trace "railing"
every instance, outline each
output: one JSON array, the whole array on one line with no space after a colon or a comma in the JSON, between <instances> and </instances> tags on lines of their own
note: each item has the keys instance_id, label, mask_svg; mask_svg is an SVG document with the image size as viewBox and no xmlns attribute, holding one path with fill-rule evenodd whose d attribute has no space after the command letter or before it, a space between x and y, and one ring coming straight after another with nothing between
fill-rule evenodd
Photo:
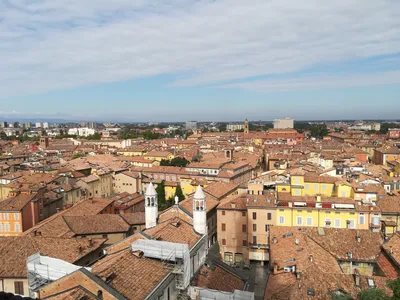
<instances>
[{"instance_id":1,"label":"railing","mask_svg":"<svg viewBox=\"0 0 400 300\"><path fill-rule=\"evenodd\" d=\"M249 243L249 247L253 249L269 249L269 245L267 244L259 244Z\"/></svg>"}]
</instances>

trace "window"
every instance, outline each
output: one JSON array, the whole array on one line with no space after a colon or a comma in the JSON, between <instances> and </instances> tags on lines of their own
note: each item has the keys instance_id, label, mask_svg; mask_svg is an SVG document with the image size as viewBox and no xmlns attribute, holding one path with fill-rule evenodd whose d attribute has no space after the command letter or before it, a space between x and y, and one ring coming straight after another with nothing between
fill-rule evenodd
<instances>
[{"instance_id":1,"label":"window","mask_svg":"<svg viewBox=\"0 0 400 300\"><path fill-rule=\"evenodd\" d=\"M271 225L265 225L265 231L268 232L269 232L270 226Z\"/></svg>"},{"instance_id":2,"label":"window","mask_svg":"<svg viewBox=\"0 0 400 300\"><path fill-rule=\"evenodd\" d=\"M245 232L243 233L247 232L247 227L244 223L242 226L242 232Z\"/></svg>"},{"instance_id":3,"label":"window","mask_svg":"<svg viewBox=\"0 0 400 300\"><path fill-rule=\"evenodd\" d=\"M302 222L302 217L301 216L297 216L296 219L296 225L298 226L302 226L303 220Z\"/></svg>"},{"instance_id":4,"label":"window","mask_svg":"<svg viewBox=\"0 0 400 300\"><path fill-rule=\"evenodd\" d=\"M341 226L341 219L335 219L335 228L340 228Z\"/></svg>"},{"instance_id":5,"label":"window","mask_svg":"<svg viewBox=\"0 0 400 300\"><path fill-rule=\"evenodd\" d=\"M365 223L365 216L364 215L360 215L359 218L359 223L360 225L364 225Z\"/></svg>"},{"instance_id":6,"label":"window","mask_svg":"<svg viewBox=\"0 0 400 300\"><path fill-rule=\"evenodd\" d=\"M272 218L272 214L271 213L267 213L267 220L271 220Z\"/></svg>"},{"instance_id":7,"label":"window","mask_svg":"<svg viewBox=\"0 0 400 300\"><path fill-rule=\"evenodd\" d=\"M295 196L301 196L301 191L299 190L295 190Z\"/></svg>"},{"instance_id":8,"label":"window","mask_svg":"<svg viewBox=\"0 0 400 300\"><path fill-rule=\"evenodd\" d=\"M4 213L4 220L9 220L9 214L8 213Z\"/></svg>"},{"instance_id":9,"label":"window","mask_svg":"<svg viewBox=\"0 0 400 300\"><path fill-rule=\"evenodd\" d=\"M255 224L253 224L253 230L254 232L257 231L257 225Z\"/></svg>"},{"instance_id":10,"label":"window","mask_svg":"<svg viewBox=\"0 0 400 300\"><path fill-rule=\"evenodd\" d=\"M224 255L224 261L227 262L232 262L233 260L233 254L230 252L225 252Z\"/></svg>"},{"instance_id":11,"label":"window","mask_svg":"<svg viewBox=\"0 0 400 300\"><path fill-rule=\"evenodd\" d=\"M330 228L331 226L331 220L329 219L325 219L325 226L326 228Z\"/></svg>"},{"instance_id":12,"label":"window","mask_svg":"<svg viewBox=\"0 0 400 300\"><path fill-rule=\"evenodd\" d=\"M285 222L285 217L283 216L279 216L279 224L284 224Z\"/></svg>"},{"instance_id":13,"label":"window","mask_svg":"<svg viewBox=\"0 0 400 300\"><path fill-rule=\"evenodd\" d=\"M4 230L5 232L9 232L10 231L10 227L9 223L4 223Z\"/></svg>"},{"instance_id":14,"label":"window","mask_svg":"<svg viewBox=\"0 0 400 300\"><path fill-rule=\"evenodd\" d=\"M257 236L253 236L252 238L253 244L257 244Z\"/></svg>"},{"instance_id":15,"label":"window","mask_svg":"<svg viewBox=\"0 0 400 300\"><path fill-rule=\"evenodd\" d=\"M244 210L242 213L242 216L246 216L246 212Z\"/></svg>"},{"instance_id":16,"label":"window","mask_svg":"<svg viewBox=\"0 0 400 300\"><path fill-rule=\"evenodd\" d=\"M107 239L108 237L108 235L107 234L103 234L102 237L103 239Z\"/></svg>"},{"instance_id":17,"label":"window","mask_svg":"<svg viewBox=\"0 0 400 300\"><path fill-rule=\"evenodd\" d=\"M246 247L247 247L247 240L243 240L243 246Z\"/></svg>"},{"instance_id":18,"label":"window","mask_svg":"<svg viewBox=\"0 0 400 300\"><path fill-rule=\"evenodd\" d=\"M307 217L306 220L307 227L308 226L312 226L312 218L311 217Z\"/></svg>"},{"instance_id":19,"label":"window","mask_svg":"<svg viewBox=\"0 0 400 300\"><path fill-rule=\"evenodd\" d=\"M20 232L21 231L20 228L20 224L19 223L15 223L14 225L15 229L15 232Z\"/></svg>"},{"instance_id":20,"label":"window","mask_svg":"<svg viewBox=\"0 0 400 300\"><path fill-rule=\"evenodd\" d=\"M305 189L309 189L309 184L305 184Z\"/></svg>"},{"instance_id":21,"label":"window","mask_svg":"<svg viewBox=\"0 0 400 300\"><path fill-rule=\"evenodd\" d=\"M326 189L326 185L324 183L322 186L322 191L325 191Z\"/></svg>"},{"instance_id":22,"label":"window","mask_svg":"<svg viewBox=\"0 0 400 300\"><path fill-rule=\"evenodd\" d=\"M222 245L226 245L226 239L222 239Z\"/></svg>"},{"instance_id":23,"label":"window","mask_svg":"<svg viewBox=\"0 0 400 300\"><path fill-rule=\"evenodd\" d=\"M3 225L4 224L0 223L0 232L4 231L3 230Z\"/></svg>"},{"instance_id":24,"label":"window","mask_svg":"<svg viewBox=\"0 0 400 300\"><path fill-rule=\"evenodd\" d=\"M315 184L314 186L314 190L317 191L319 190L318 185L319 184Z\"/></svg>"},{"instance_id":25,"label":"window","mask_svg":"<svg viewBox=\"0 0 400 300\"><path fill-rule=\"evenodd\" d=\"M256 221L257 216L256 212L253 212L252 216L254 221L255 219Z\"/></svg>"},{"instance_id":26,"label":"window","mask_svg":"<svg viewBox=\"0 0 400 300\"><path fill-rule=\"evenodd\" d=\"M19 213L14 213L14 220L19 220Z\"/></svg>"},{"instance_id":27,"label":"window","mask_svg":"<svg viewBox=\"0 0 400 300\"><path fill-rule=\"evenodd\" d=\"M15 294L22 295L24 295L24 286L22 281L16 281L15 280L14 285Z\"/></svg>"},{"instance_id":28,"label":"window","mask_svg":"<svg viewBox=\"0 0 400 300\"><path fill-rule=\"evenodd\" d=\"M226 212L224 210L223 212L222 210L222 214L224 217Z\"/></svg>"},{"instance_id":29,"label":"window","mask_svg":"<svg viewBox=\"0 0 400 300\"><path fill-rule=\"evenodd\" d=\"M341 193L341 197L344 198L346 197L346 191L342 191Z\"/></svg>"},{"instance_id":30,"label":"window","mask_svg":"<svg viewBox=\"0 0 400 300\"><path fill-rule=\"evenodd\" d=\"M355 221L353 220L347 220L347 228L355 228Z\"/></svg>"},{"instance_id":31,"label":"window","mask_svg":"<svg viewBox=\"0 0 400 300\"><path fill-rule=\"evenodd\" d=\"M226 224L224 223L222 223L222 231L226 231Z\"/></svg>"}]
</instances>

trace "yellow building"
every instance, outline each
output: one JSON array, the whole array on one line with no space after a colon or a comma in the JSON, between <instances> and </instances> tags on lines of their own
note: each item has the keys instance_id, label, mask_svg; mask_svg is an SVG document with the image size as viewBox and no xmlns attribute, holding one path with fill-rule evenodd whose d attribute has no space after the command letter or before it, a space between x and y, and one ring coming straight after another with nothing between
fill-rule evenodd
<instances>
[{"instance_id":1,"label":"yellow building","mask_svg":"<svg viewBox=\"0 0 400 300\"><path fill-rule=\"evenodd\" d=\"M278 199L276 205L276 226L306 226L315 227L338 228L363 229L370 229L373 231L379 231L380 227L381 212L373 205L361 205L352 198L345 198L313 196L296 197L286 193L278 194Z\"/></svg>"},{"instance_id":2,"label":"yellow building","mask_svg":"<svg viewBox=\"0 0 400 300\"><path fill-rule=\"evenodd\" d=\"M144 155L144 158L150 160L154 160L158 161L165 160L172 160L174 157L172 153L165 151L151 151Z\"/></svg>"},{"instance_id":3,"label":"yellow building","mask_svg":"<svg viewBox=\"0 0 400 300\"><path fill-rule=\"evenodd\" d=\"M135 148L127 148L125 149L119 149L117 152L117 154L127 156L141 156L145 155L146 151L147 150Z\"/></svg>"},{"instance_id":4,"label":"yellow building","mask_svg":"<svg viewBox=\"0 0 400 300\"><path fill-rule=\"evenodd\" d=\"M335 177L329 176L305 175L295 174L291 176L290 183L280 184L276 185L277 192L285 192L289 193L293 196L312 196L319 195L331 197L335 197L348 198L353 197L353 190L350 184L346 182Z\"/></svg>"}]
</instances>

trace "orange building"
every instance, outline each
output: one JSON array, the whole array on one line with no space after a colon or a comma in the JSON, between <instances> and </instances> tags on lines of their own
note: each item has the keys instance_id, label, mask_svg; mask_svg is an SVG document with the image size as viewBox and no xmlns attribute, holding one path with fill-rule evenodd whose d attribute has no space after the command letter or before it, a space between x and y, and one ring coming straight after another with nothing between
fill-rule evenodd
<instances>
[{"instance_id":1,"label":"orange building","mask_svg":"<svg viewBox=\"0 0 400 300\"><path fill-rule=\"evenodd\" d=\"M16 236L32 227L43 219L43 205L42 200L38 196L38 192L33 194L21 194L0 202L0 236Z\"/></svg>"}]
</instances>

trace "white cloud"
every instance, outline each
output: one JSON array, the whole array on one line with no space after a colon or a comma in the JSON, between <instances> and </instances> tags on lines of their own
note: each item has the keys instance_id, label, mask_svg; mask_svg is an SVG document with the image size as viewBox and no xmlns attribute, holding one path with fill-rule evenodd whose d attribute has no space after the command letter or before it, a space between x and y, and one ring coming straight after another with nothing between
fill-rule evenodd
<instances>
[{"instance_id":1,"label":"white cloud","mask_svg":"<svg viewBox=\"0 0 400 300\"><path fill-rule=\"evenodd\" d=\"M380 85L393 84L400 84L400 71L389 71L387 72L379 72L368 74L344 74L338 75L314 74L297 78L274 79L264 80L258 80L250 82L245 82L222 85L221 87L228 88L238 88L268 92L293 91L309 90L328 89L355 87Z\"/></svg>"},{"instance_id":2,"label":"white cloud","mask_svg":"<svg viewBox=\"0 0 400 300\"><path fill-rule=\"evenodd\" d=\"M87 85L133 79L163 74L174 74L180 79L170 84L177 85L198 85L213 84L220 85L230 80L263 75L293 73L317 65L323 65L380 55L400 53L400 1L377 0L338 0L334 1L260 0L245 1L239 0L201 1L177 0L141 1L121 0L110 1L102 0L40 0L34 1L9 0L0 2L0 97L16 95L38 93ZM397 73L385 74L385 79L390 84ZM275 83L279 86L282 82L269 81L266 85ZM361 76L358 86L362 80L372 81ZM256 81L255 88L261 89ZM249 84L241 87L252 88Z\"/></svg>"}]
</instances>

